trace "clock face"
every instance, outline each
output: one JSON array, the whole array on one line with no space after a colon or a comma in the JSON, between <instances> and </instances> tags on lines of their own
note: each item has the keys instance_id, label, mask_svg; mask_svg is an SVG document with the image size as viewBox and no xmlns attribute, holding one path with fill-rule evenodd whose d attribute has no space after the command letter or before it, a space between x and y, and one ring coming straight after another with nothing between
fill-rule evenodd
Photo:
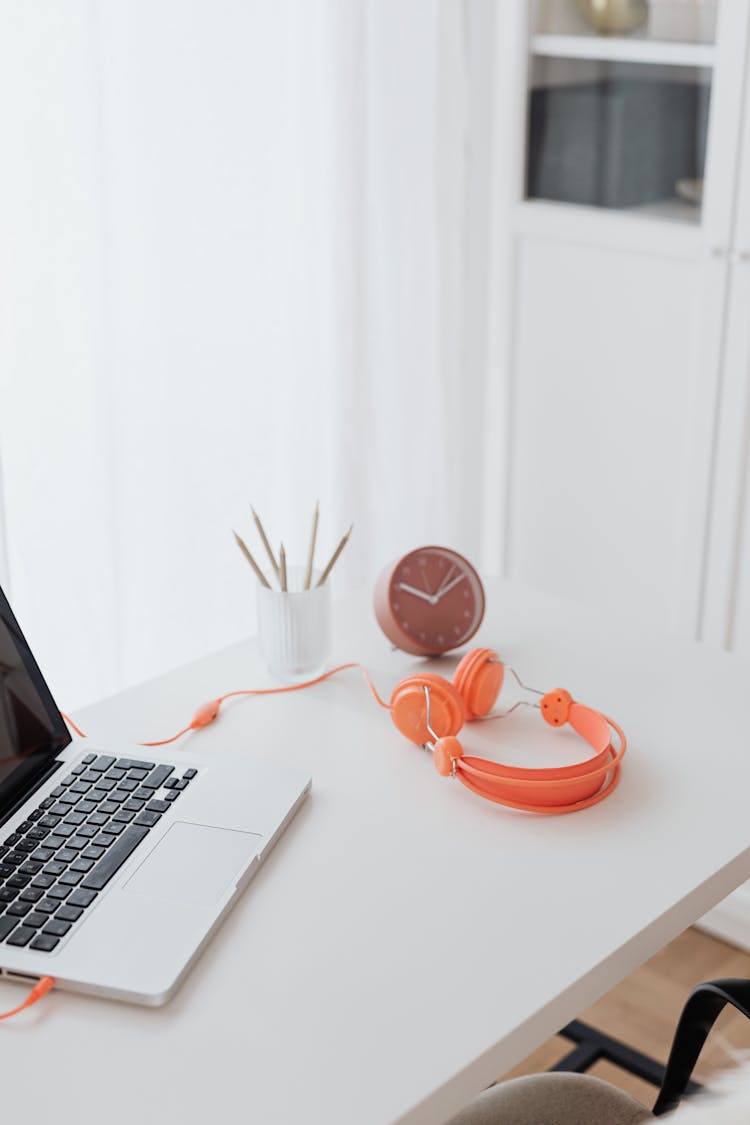
<instances>
[{"instance_id":1,"label":"clock face","mask_svg":"<svg viewBox=\"0 0 750 1125\"><path fill-rule=\"evenodd\" d=\"M388 568L387 603L387 610L376 592L376 610L381 627L395 644L406 651L422 655L441 653L464 644L477 630L484 614L484 593L478 574L462 556L448 549L439 547L424 547L410 553Z\"/></svg>"}]
</instances>

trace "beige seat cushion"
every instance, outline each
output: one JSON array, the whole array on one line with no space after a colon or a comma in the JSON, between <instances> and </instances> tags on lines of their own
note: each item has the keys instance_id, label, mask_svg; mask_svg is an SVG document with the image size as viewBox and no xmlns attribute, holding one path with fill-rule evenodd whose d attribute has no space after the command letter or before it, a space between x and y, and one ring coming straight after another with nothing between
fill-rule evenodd
<instances>
[{"instance_id":1,"label":"beige seat cushion","mask_svg":"<svg viewBox=\"0 0 750 1125\"><path fill-rule=\"evenodd\" d=\"M649 1110L625 1093L596 1077L569 1073L545 1073L507 1081L485 1091L451 1120L450 1125L635 1125L654 1119Z\"/></svg>"}]
</instances>

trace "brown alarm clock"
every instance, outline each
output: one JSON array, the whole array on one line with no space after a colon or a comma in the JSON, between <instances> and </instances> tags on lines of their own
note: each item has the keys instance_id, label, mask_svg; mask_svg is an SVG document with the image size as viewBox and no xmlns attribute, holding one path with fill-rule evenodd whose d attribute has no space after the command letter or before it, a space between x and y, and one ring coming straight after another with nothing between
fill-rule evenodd
<instances>
[{"instance_id":1,"label":"brown alarm clock","mask_svg":"<svg viewBox=\"0 0 750 1125\"><path fill-rule=\"evenodd\" d=\"M388 565L379 576L374 590L374 608L379 625L390 641L401 650L416 655L434 655L443 653L467 642L478 630L484 615L485 599L482 583L474 567L458 553L444 547L428 546L418 548Z\"/></svg>"}]
</instances>

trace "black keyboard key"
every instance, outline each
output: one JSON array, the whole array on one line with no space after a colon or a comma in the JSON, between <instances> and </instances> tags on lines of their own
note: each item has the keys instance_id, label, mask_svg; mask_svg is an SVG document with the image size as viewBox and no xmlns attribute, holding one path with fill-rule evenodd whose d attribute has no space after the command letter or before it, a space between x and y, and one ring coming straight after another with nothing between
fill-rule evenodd
<instances>
[{"instance_id":1,"label":"black keyboard key","mask_svg":"<svg viewBox=\"0 0 750 1125\"><path fill-rule=\"evenodd\" d=\"M18 946L25 946L31 938L35 936L36 930L22 925L17 927L7 940L7 945Z\"/></svg>"},{"instance_id":2,"label":"black keyboard key","mask_svg":"<svg viewBox=\"0 0 750 1125\"><path fill-rule=\"evenodd\" d=\"M86 772L86 767L82 764L75 767L72 771L73 775L79 776Z\"/></svg>"},{"instance_id":3,"label":"black keyboard key","mask_svg":"<svg viewBox=\"0 0 750 1125\"><path fill-rule=\"evenodd\" d=\"M58 817L58 821L69 814L72 810L69 806L61 802L57 802L52 807L50 813Z\"/></svg>"},{"instance_id":4,"label":"black keyboard key","mask_svg":"<svg viewBox=\"0 0 750 1125\"><path fill-rule=\"evenodd\" d=\"M73 872L78 872L87 873L94 865L94 859L79 857L71 866L70 870Z\"/></svg>"},{"instance_id":5,"label":"black keyboard key","mask_svg":"<svg viewBox=\"0 0 750 1125\"><path fill-rule=\"evenodd\" d=\"M162 813L168 811L170 804L165 800L153 799L146 806L147 811Z\"/></svg>"},{"instance_id":6,"label":"black keyboard key","mask_svg":"<svg viewBox=\"0 0 750 1125\"><path fill-rule=\"evenodd\" d=\"M44 890L53 885L55 881L55 877L45 872L43 872L34 879L31 884L31 888L38 888Z\"/></svg>"},{"instance_id":7,"label":"black keyboard key","mask_svg":"<svg viewBox=\"0 0 750 1125\"><path fill-rule=\"evenodd\" d=\"M25 917L23 925L37 929L38 928L48 921L48 915L40 912L32 912Z\"/></svg>"},{"instance_id":8,"label":"black keyboard key","mask_svg":"<svg viewBox=\"0 0 750 1125\"><path fill-rule=\"evenodd\" d=\"M18 922L18 918L12 916L4 915L0 917L0 941L4 940L17 924Z\"/></svg>"},{"instance_id":9,"label":"black keyboard key","mask_svg":"<svg viewBox=\"0 0 750 1125\"><path fill-rule=\"evenodd\" d=\"M32 823L28 820L26 820L16 827L16 831L23 835L32 827Z\"/></svg>"},{"instance_id":10,"label":"black keyboard key","mask_svg":"<svg viewBox=\"0 0 750 1125\"><path fill-rule=\"evenodd\" d=\"M78 920L78 918L83 914L83 908L71 906L70 904L65 904L55 915L55 919L72 923Z\"/></svg>"},{"instance_id":11,"label":"black keyboard key","mask_svg":"<svg viewBox=\"0 0 750 1125\"><path fill-rule=\"evenodd\" d=\"M0 857L4 856L8 851L9 849L8 847L4 845L0 845Z\"/></svg>"},{"instance_id":12,"label":"black keyboard key","mask_svg":"<svg viewBox=\"0 0 750 1125\"><path fill-rule=\"evenodd\" d=\"M82 760L83 764L87 765L95 761L97 755L90 753L85 756Z\"/></svg>"},{"instance_id":13,"label":"black keyboard key","mask_svg":"<svg viewBox=\"0 0 750 1125\"><path fill-rule=\"evenodd\" d=\"M49 829L43 827L35 826L28 832L28 838L39 841L43 841L49 834Z\"/></svg>"},{"instance_id":14,"label":"black keyboard key","mask_svg":"<svg viewBox=\"0 0 750 1125\"><path fill-rule=\"evenodd\" d=\"M101 777L101 774L90 770L82 775L81 780L87 783L91 783L95 784L98 783Z\"/></svg>"},{"instance_id":15,"label":"black keyboard key","mask_svg":"<svg viewBox=\"0 0 750 1125\"><path fill-rule=\"evenodd\" d=\"M4 845L8 847L14 847L18 843L21 838L20 833L14 832L4 840Z\"/></svg>"},{"instance_id":16,"label":"black keyboard key","mask_svg":"<svg viewBox=\"0 0 750 1125\"><path fill-rule=\"evenodd\" d=\"M102 790L108 792L115 788L116 782L106 777L101 777L97 783L96 787L97 791Z\"/></svg>"},{"instance_id":17,"label":"black keyboard key","mask_svg":"<svg viewBox=\"0 0 750 1125\"><path fill-rule=\"evenodd\" d=\"M89 839L81 835L77 835L68 841L69 848L79 852L88 845Z\"/></svg>"},{"instance_id":18,"label":"black keyboard key","mask_svg":"<svg viewBox=\"0 0 750 1125\"><path fill-rule=\"evenodd\" d=\"M15 866L10 864L4 864L0 863L0 879L6 878L12 875L15 870Z\"/></svg>"},{"instance_id":19,"label":"black keyboard key","mask_svg":"<svg viewBox=\"0 0 750 1125\"><path fill-rule=\"evenodd\" d=\"M90 764L90 769L94 771L98 771L102 772L106 770L115 763L116 760L114 756L100 755L95 761Z\"/></svg>"},{"instance_id":20,"label":"black keyboard key","mask_svg":"<svg viewBox=\"0 0 750 1125\"><path fill-rule=\"evenodd\" d=\"M130 825L93 870L85 878L83 884L85 889L101 890L117 872L144 838L148 835L148 828L140 826Z\"/></svg>"},{"instance_id":21,"label":"black keyboard key","mask_svg":"<svg viewBox=\"0 0 750 1125\"><path fill-rule=\"evenodd\" d=\"M58 815L47 812L39 821L39 826L43 828L53 828L60 823L60 818Z\"/></svg>"},{"instance_id":22,"label":"black keyboard key","mask_svg":"<svg viewBox=\"0 0 750 1125\"><path fill-rule=\"evenodd\" d=\"M37 842L33 840L23 839L17 844L16 850L26 853L27 855L34 851L37 845Z\"/></svg>"},{"instance_id":23,"label":"black keyboard key","mask_svg":"<svg viewBox=\"0 0 750 1125\"><path fill-rule=\"evenodd\" d=\"M144 800L135 798L130 798L122 807L124 811L137 812L141 811L143 809L146 802Z\"/></svg>"},{"instance_id":24,"label":"black keyboard key","mask_svg":"<svg viewBox=\"0 0 750 1125\"><path fill-rule=\"evenodd\" d=\"M197 775L197 770L193 768L188 768L190 769L185 770L183 776L186 779L190 780Z\"/></svg>"},{"instance_id":25,"label":"black keyboard key","mask_svg":"<svg viewBox=\"0 0 750 1125\"><path fill-rule=\"evenodd\" d=\"M28 814L28 820L36 822L42 815L41 809L37 808L32 811L32 812Z\"/></svg>"},{"instance_id":26,"label":"black keyboard key","mask_svg":"<svg viewBox=\"0 0 750 1125\"><path fill-rule=\"evenodd\" d=\"M84 859L99 860L105 853L105 848L95 844L90 846L81 854Z\"/></svg>"},{"instance_id":27,"label":"black keyboard key","mask_svg":"<svg viewBox=\"0 0 750 1125\"><path fill-rule=\"evenodd\" d=\"M179 790L172 790L165 794L165 800L171 802L177 799L180 794Z\"/></svg>"},{"instance_id":28,"label":"black keyboard key","mask_svg":"<svg viewBox=\"0 0 750 1125\"><path fill-rule=\"evenodd\" d=\"M59 824L55 830L55 836L60 837L67 838L73 835L76 827L64 824Z\"/></svg>"},{"instance_id":29,"label":"black keyboard key","mask_svg":"<svg viewBox=\"0 0 750 1125\"><path fill-rule=\"evenodd\" d=\"M24 864L17 869L18 875L28 875L33 876L39 873L42 869L43 864L33 860Z\"/></svg>"},{"instance_id":30,"label":"black keyboard key","mask_svg":"<svg viewBox=\"0 0 750 1125\"><path fill-rule=\"evenodd\" d=\"M143 811L138 816L134 823L137 825L144 825L148 827L153 827L161 818L161 814L155 812Z\"/></svg>"},{"instance_id":31,"label":"black keyboard key","mask_svg":"<svg viewBox=\"0 0 750 1125\"><path fill-rule=\"evenodd\" d=\"M78 838L90 839L96 836L98 831L98 826L88 825L83 825L78 831Z\"/></svg>"},{"instance_id":32,"label":"black keyboard key","mask_svg":"<svg viewBox=\"0 0 750 1125\"><path fill-rule=\"evenodd\" d=\"M92 787L91 783L79 779L71 788L71 792L75 792L82 795L88 793Z\"/></svg>"},{"instance_id":33,"label":"black keyboard key","mask_svg":"<svg viewBox=\"0 0 750 1125\"><path fill-rule=\"evenodd\" d=\"M153 790L141 787L134 792L132 796L139 799L143 799L147 801L151 799L155 795Z\"/></svg>"},{"instance_id":34,"label":"black keyboard key","mask_svg":"<svg viewBox=\"0 0 750 1125\"><path fill-rule=\"evenodd\" d=\"M18 894L18 890L13 888L4 887L0 889L0 912L2 909L2 904L5 904L14 901Z\"/></svg>"},{"instance_id":35,"label":"black keyboard key","mask_svg":"<svg viewBox=\"0 0 750 1125\"><path fill-rule=\"evenodd\" d=\"M160 765L143 782L144 787L155 790L161 787L164 782L174 772L174 767L170 765Z\"/></svg>"},{"instance_id":36,"label":"black keyboard key","mask_svg":"<svg viewBox=\"0 0 750 1125\"><path fill-rule=\"evenodd\" d=\"M51 791L50 797L54 798L58 798L65 793L65 787L60 785ZM44 807L43 802L41 807Z\"/></svg>"},{"instance_id":37,"label":"black keyboard key","mask_svg":"<svg viewBox=\"0 0 750 1125\"><path fill-rule=\"evenodd\" d=\"M67 902L67 906L87 907L93 902L96 897L96 892L84 889L80 887L72 893Z\"/></svg>"},{"instance_id":38,"label":"black keyboard key","mask_svg":"<svg viewBox=\"0 0 750 1125\"><path fill-rule=\"evenodd\" d=\"M3 862L7 865L13 866L14 868L27 861L27 855L19 851L11 851L5 855Z\"/></svg>"},{"instance_id":39,"label":"black keyboard key","mask_svg":"<svg viewBox=\"0 0 750 1125\"><path fill-rule=\"evenodd\" d=\"M60 784L65 787L71 786L75 783L77 779L75 775L71 773L62 780Z\"/></svg>"},{"instance_id":40,"label":"black keyboard key","mask_svg":"<svg viewBox=\"0 0 750 1125\"><path fill-rule=\"evenodd\" d=\"M173 789L177 790L182 791L186 788L189 783L185 778L176 780L174 784Z\"/></svg>"},{"instance_id":41,"label":"black keyboard key","mask_svg":"<svg viewBox=\"0 0 750 1125\"><path fill-rule=\"evenodd\" d=\"M54 850L46 847L39 847L32 854L32 860L38 862L45 863L52 858L55 853Z\"/></svg>"},{"instance_id":42,"label":"black keyboard key","mask_svg":"<svg viewBox=\"0 0 750 1125\"><path fill-rule=\"evenodd\" d=\"M148 775L149 770L141 769L135 769L130 771L129 776L131 780L138 782L144 781Z\"/></svg>"},{"instance_id":43,"label":"black keyboard key","mask_svg":"<svg viewBox=\"0 0 750 1125\"><path fill-rule=\"evenodd\" d=\"M39 809L45 810L49 808L54 804L54 800L52 797L48 797L40 803Z\"/></svg>"},{"instance_id":44,"label":"black keyboard key","mask_svg":"<svg viewBox=\"0 0 750 1125\"><path fill-rule=\"evenodd\" d=\"M139 784L137 780L126 779L119 783L118 791L123 792L128 796L133 793L139 788Z\"/></svg>"},{"instance_id":45,"label":"black keyboard key","mask_svg":"<svg viewBox=\"0 0 750 1125\"><path fill-rule=\"evenodd\" d=\"M48 898L61 900L65 899L69 895L71 888L67 886L58 884L49 890L48 894Z\"/></svg>"},{"instance_id":46,"label":"black keyboard key","mask_svg":"<svg viewBox=\"0 0 750 1125\"><path fill-rule=\"evenodd\" d=\"M63 937L70 929L73 923L55 919L49 919L46 924L43 933L58 937Z\"/></svg>"},{"instance_id":47,"label":"black keyboard key","mask_svg":"<svg viewBox=\"0 0 750 1125\"><path fill-rule=\"evenodd\" d=\"M64 847L66 842L64 838L56 834L52 834L47 839L45 845L46 846L55 850Z\"/></svg>"},{"instance_id":48,"label":"black keyboard key","mask_svg":"<svg viewBox=\"0 0 750 1125\"><path fill-rule=\"evenodd\" d=\"M57 853L56 858L56 862L66 865L76 858L78 850L66 845L66 846Z\"/></svg>"},{"instance_id":49,"label":"black keyboard key","mask_svg":"<svg viewBox=\"0 0 750 1125\"><path fill-rule=\"evenodd\" d=\"M70 812L63 822L64 824L76 828L85 822L85 815L80 812L76 811L74 812Z\"/></svg>"},{"instance_id":50,"label":"black keyboard key","mask_svg":"<svg viewBox=\"0 0 750 1125\"><path fill-rule=\"evenodd\" d=\"M174 788L176 784L176 778L172 777L165 781L164 784L165 788L170 789Z\"/></svg>"},{"instance_id":51,"label":"black keyboard key","mask_svg":"<svg viewBox=\"0 0 750 1125\"><path fill-rule=\"evenodd\" d=\"M72 806L76 804L80 799L81 795L68 790L60 798L60 804Z\"/></svg>"},{"instance_id":52,"label":"black keyboard key","mask_svg":"<svg viewBox=\"0 0 750 1125\"><path fill-rule=\"evenodd\" d=\"M122 789L116 789L109 794L109 800L119 806L120 805L129 798L130 794Z\"/></svg>"},{"instance_id":53,"label":"black keyboard key","mask_svg":"<svg viewBox=\"0 0 750 1125\"><path fill-rule=\"evenodd\" d=\"M59 880L59 885L74 887L80 883L83 877L81 873L70 870L61 876Z\"/></svg>"},{"instance_id":54,"label":"black keyboard key","mask_svg":"<svg viewBox=\"0 0 750 1125\"><path fill-rule=\"evenodd\" d=\"M56 900L48 898L46 898L37 904L35 908L37 912L43 912L47 914L53 914L60 906L60 902Z\"/></svg>"},{"instance_id":55,"label":"black keyboard key","mask_svg":"<svg viewBox=\"0 0 750 1125\"><path fill-rule=\"evenodd\" d=\"M110 835L119 835L124 830L125 826L123 822L114 820L114 817L105 828L107 829L102 829L102 833L105 832Z\"/></svg>"},{"instance_id":56,"label":"black keyboard key","mask_svg":"<svg viewBox=\"0 0 750 1125\"><path fill-rule=\"evenodd\" d=\"M90 813L94 811L97 807L97 803L89 799L84 799L77 804L76 808L76 812L88 815Z\"/></svg>"},{"instance_id":57,"label":"black keyboard key","mask_svg":"<svg viewBox=\"0 0 750 1125\"><path fill-rule=\"evenodd\" d=\"M5 884L7 887L11 887L19 889L25 888L30 883L30 877L17 874L10 877Z\"/></svg>"},{"instance_id":58,"label":"black keyboard key","mask_svg":"<svg viewBox=\"0 0 750 1125\"><path fill-rule=\"evenodd\" d=\"M134 812L127 811L123 809L114 814L112 821L118 823L129 823L133 820L135 815Z\"/></svg>"},{"instance_id":59,"label":"black keyboard key","mask_svg":"<svg viewBox=\"0 0 750 1125\"><path fill-rule=\"evenodd\" d=\"M102 830L96 838L96 844L104 848L108 848L116 841L116 835ZM125 827L119 825L116 827Z\"/></svg>"},{"instance_id":60,"label":"black keyboard key","mask_svg":"<svg viewBox=\"0 0 750 1125\"><path fill-rule=\"evenodd\" d=\"M43 933L40 934L31 942L30 949L38 951L50 952L60 943L58 938Z\"/></svg>"},{"instance_id":61,"label":"black keyboard key","mask_svg":"<svg viewBox=\"0 0 750 1125\"><path fill-rule=\"evenodd\" d=\"M18 900L6 908L6 914L10 916L22 917L31 911L31 905L32 904Z\"/></svg>"},{"instance_id":62,"label":"black keyboard key","mask_svg":"<svg viewBox=\"0 0 750 1125\"><path fill-rule=\"evenodd\" d=\"M143 760L119 759L117 764L120 767L127 770L134 770L139 769L149 771L155 767L155 763Z\"/></svg>"},{"instance_id":63,"label":"black keyboard key","mask_svg":"<svg viewBox=\"0 0 750 1125\"><path fill-rule=\"evenodd\" d=\"M43 897L44 897L42 889L35 888L32 882L32 885L21 892L18 900L32 903L37 902Z\"/></svg>"},{"instance_id":64,"label":"black keyboard key","mask_svg":"<svg viewBox=\"0 0 750 1125\"><path fill-rule=\"evenodd\" d=\"M52 876L57 876L63 873L66 869L66 863L55 860L46 865L43 873Z\"/></svg>"},{"instance_id":65,"label":"black keyboard key","mask_svg":"<svg viewBox=\"0 0 750 1125\"><path fill-rule=\"evenodd\" d=\"M99 806L98 811L108 816L117 811L119 807L119 804L108 799Z\"/></svg>"},{"instance_id":66,"label":"black keyboard key","mask_svg":"<svg viewBox=\"0 0 750 1125\"><path fill-rule=\"evenodd\" d=\"M117 781L119 781L126 776L126 772L124 769L113 767L106 774L107 778Z\"/></svg>"},{"instance_id":67,"label":"black keyboard key","mask_svg":"<svg viewBox=\"0 0 750 1125\"><path fill-rule=\"evenodd\" d=\"M101 826L109 822L109 817L103 813L97 812L89 816L87 823L91 825Z\"/></svg>"}]
</instances>

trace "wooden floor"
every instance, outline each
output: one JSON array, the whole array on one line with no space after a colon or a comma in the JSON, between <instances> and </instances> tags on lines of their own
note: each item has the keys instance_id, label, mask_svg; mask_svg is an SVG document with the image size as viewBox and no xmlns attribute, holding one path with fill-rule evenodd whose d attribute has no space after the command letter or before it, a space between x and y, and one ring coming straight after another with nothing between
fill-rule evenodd
<instances>
[{"instance_id":1,"label":"wooden floor","mask_svg":"<svg viewBox=\"0 0 750 1125\"><path fill-rule=\"evenodd\" d=\"M694 985L718 977L750 977L750 956L696 929L689 929L578 1017L584 1021L665 1063L668 1055L674 1030L685 999ZM700 1058L694 1076L699 1081L707 1081L713 1072L731 1067L741 1052L750 1049L750 1022L733 1010L725 1009L715 1026ZM547 1070L572 1049L573 1044L559 1036L544 1044L504 1078ZM655 1090L649 1084L622 1071L607 1062L599 1062L590 1071L627 1091L650 1107L655 1099Z\"/></svg>"}]
</instances>

